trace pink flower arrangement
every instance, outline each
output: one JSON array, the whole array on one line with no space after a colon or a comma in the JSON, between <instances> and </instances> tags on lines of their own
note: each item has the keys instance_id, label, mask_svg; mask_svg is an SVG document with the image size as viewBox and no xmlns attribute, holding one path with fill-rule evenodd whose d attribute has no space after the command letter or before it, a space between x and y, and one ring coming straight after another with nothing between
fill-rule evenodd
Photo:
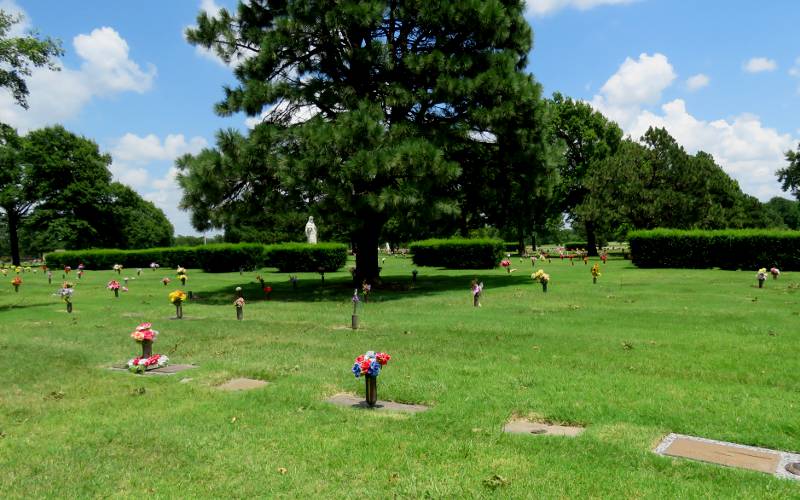
<instances>
[{"instance_id":1,"label":"pink flower arrangement","mask_svg":"<svg viewBox=\"0 0 800 500\"><path fill-rule=\"evenodd\" d=\"M150 341L154 341L158 334L158 331L153 330L151 327L151 323L146 322L137 326L134 332L131 333L131 337L137 342Z\"/></svg>"},{"instance_id":2,"label":"pink flower arrangement","mask_svg":"<svg viewBox=\"0 0 800 500\"><path fill-rule=\"evenodd\" d=\"M149 369L158 368L166 366L169 360L166 355L155 354L147 358L139 357L134 358L128 361L127 366L129 370L135 373L141 373Z\"/></svg>"},{"instance_id":3,"label":"pink flower arrangement","mask_svg":"<svg viewBox=\"0 0 800 500\"><path fill-rule=\"evenodd\" d=\"M107 289L112 290L116 290L120 289L120 284L119 282L115 280L111 280L107 285Z\"/></svg>"},{"instance_id":4,"label":"pink flower arrangement","mask_svg":"<svg viewBox=\"0 0 800 500\"><path fill-rule=\"evenodd\" d=\"M242 308L245 304L245 299L242 297L238 297L234 302L235 307L240 308Z\"/></svg>"},{"instance_id":5,"label":"pink flower arrangement","mask_svg":"<svg viewBox=\"0 0 800 500\"><path fill-rule=\"evenodd\" d=\"M775 267L770 268L770 272L773 277L773 279L777 279L780 275L781 273L779 269Z\"/></svg>"}]
</instances>

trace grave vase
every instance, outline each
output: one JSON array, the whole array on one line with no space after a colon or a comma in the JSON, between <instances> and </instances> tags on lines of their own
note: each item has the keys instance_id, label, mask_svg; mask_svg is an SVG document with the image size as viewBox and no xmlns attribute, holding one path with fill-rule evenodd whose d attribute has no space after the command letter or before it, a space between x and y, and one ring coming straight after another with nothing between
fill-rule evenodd
<instances>
[{"instance_id":1,"label":"grave vase","mask_svg":"<svg viewBox=\"0 0 800 500\"><path fill-rule=\"evenodd\" d=\"M758 284L759 288L763 288L764 282L766 280L758 280Z\"/></svg>"},{"instance_id":2,"label":"grave vase","mask_svg":"<svg viewBox=\"0 0 800 500\"><path fill-rule=\"evenodd\" d=\"M17 284L13 285L16 293L17 292L19 291L19 285L15 285Z\"/></svg>"},{"instance_id":3,"label":"grave vase","mask_svg":"<svg viewBox=\"0 0 800 500\"><path fill-rule=\"evenodd\" d=\"M71 302L67 302L66 307L67 305L67 311L68 313L72 313L73 306Z\"/></svg>"},{"instance_id":4,"label":"grave vase","mask_svg":"<svg viewBox=\"0 0 800 500\"><path fill-rule=\"evenodd\" d=\"M351 320L351 326L353 330L357 330L359 326L359 320L358 315L354 314L353 313Z\"/></svg>"},{"instance_id":5,"label":"grave vase","mask_svg":"<svg viewBox=\"0 0 800 500\"><path fill-rule=\"evenodd\" d=\"M142 358L148 358L152 356L152 340L144 340L141 342L142 346Z\"/></svg>"},{"instance_id":6,"label":"grave vase","mask_svg":"<svg viewBox=\"0 0 800 500\"><path fill-rule=\"evenodd\" d=\"M116 289L115 287L114 292L115 297L119 297L119 289Z\"/></svg>"},{"instance_id":7,"label":"grave vase","mask_svg":"<svg viewBox=\"0 0 800 500\"><path fill-rule=\"evenodd\" d=\"M548 282L543 282L542 285L543 293L547 293L547 290Z\"/></svg>"},{"instance_id":8,"label":"grave vase","mask_svg":"<svg viewBox=\"0 0 800 500\"><path fill-rule=\"evenodd\" d=\"M243 320L243 308L237 306L236 309L236 314L237 320Z\"/></svg>"},{"instance_id":9,"label":"grave vase","mask_svg":"<svg viewBox=\"0 0 800 500\"><path fill-rule=\"evenodd\" d=\"M595 277L593 277L593 284L596 284L597 282L597 278Z\"/></svg>"},{"instance_id":10,"label":"grave vase","mask_svg":"<svg viewBox=\"0 0 800 500\"><path fill-rule=\"evenodd\" d=\"M377 401L377 377L368 375L365 375L366 403L371 407L375 405Z\"/></svg>"},{"instance_id":11,"label":"grave vase","mask_svg":"<svg viewBox=\"0 0 800 500\"><path fill-rule=\"evenodd\" d=\"M178 319L182 319L183 316L182 311L182 303L178 302L177 304L176 302L176 318Z\"/></svg>"}]
</instances>

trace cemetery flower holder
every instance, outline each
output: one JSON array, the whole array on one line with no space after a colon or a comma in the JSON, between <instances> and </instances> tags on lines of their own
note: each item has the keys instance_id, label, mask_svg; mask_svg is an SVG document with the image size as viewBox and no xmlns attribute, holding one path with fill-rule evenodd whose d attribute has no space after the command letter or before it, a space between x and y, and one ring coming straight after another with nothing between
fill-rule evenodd
<instances>
[{"instance_id":1,"label":"cemetery flower holder","mask_svg":"<svg viewBox=\"0 0 800 500\"><path fill-rule=\"evenodd\" d=\"M601 274L599 264L594 264L591 270L591 274L593 278L593 283L596 284L597 282L597 278L601 276Z\"/></svg>"},{"instance_id":2,"label":"cemetery flower holder","mask_svg":"<svg viewBox=\"0 0 800 500\"><path fill-rule=\"evenodd\" d=\"M365 281L362 284L362 292L364 299L364 303L368 302L368 298L371 291L371 285Z\"/></svg>"},{"instance_id":3,"label":"cemetery flower holder","mask_svg":"<svg viewBox=\"0 0 800 500\"><path fill-rule=\"evenodd\" d=\"M16 276L12 279L11 283L14 288L15 292L18 292L19 290L20 285L22 284L22 280L19 276Z\"/></svg>"},{"instance_id":4,"label":"cemetery flower holder","mask_svg":"<svg viewBox=\"0 0 800 500\"><path fill-rule=\"evenodd\" d=\"M773 266L770 270L770 274L772 275L773 279L773 280L777 280L780 275L780 271L778 268L774 267Z\"/></svg>"},{"instance_id":5,"label":"cemetery flower holder","mask_svg":"<svg viewBox=\"0 0 800 500\"><path fill-rule=\"evenodd\" d=\"M368 406L373 407L377 402L377 378L383 368L392 357L388 354L381 352L368 351L368 352L357 357L351 370L357 379L363 375L365 378L365 398Z\"/></svg>"},{"instance_id":6,"label":"cemetery flower holder","mask_svg":"<svg viewBox=\"0 0 800 500\"><path fill-rule=\"evenodd\" d=\"M183 291L177 290L169 293L169 299L172 304L176 307L176 319L182 319L182 303L186 300L187 296Z\"/></svg>"},{"instance_id":7,"label":"cemetery flower holder","mask_svg":"<svg viewBox=\"0 0 800 500\"><path fill-rule=\"evenodd\" d=\"M365 398L368 405L372 407L376 404L377 400L377 377L368 375L365 375Z\"/></svg>"},{"instance_id":8,"label":"cemetery flower holder","mask_svg":"<svg viewBox=\"0 0 800 500\"><path fill-rule=\"evenodd\" d=\"M111 280L107 285L107 289L112 290L114 293L115 297L119 297L119 296L120 283L119 282L115 280Z\"/></svg>"},{"instance_id":9,"label":"cemetery flower holder","mask_svg":"<svg viewBox=\"0 0 800 500\"><path fill-rule=\"evenodd\" d=\"M272 287L268 285L263 288L263 290L264 292L267 300L270 300L271 298Z\"/></svg>"},{"instance_id":10,"label":"cemetery flower holder","mask_svg":"<svg viewBox=\"0 0 800 500\"><path fill-rule=\"evenodd\" d=\"M480 300L484 286L482 282L479 283L475 278L471 283L471 291L473 298L473 307L481 307Z\"/></svg>"},{"instance_id":11,"label":"cemetery flower holder","mask_svg":"<svg viewBox=\"0 0 800 500\"><path fill-rule=\"evenodd\" d=\"M153 271L154 273L160 266L156 262L152 262L150 265L150 267Z\"/></svg>"},{"instance_id":12,"label":"cemetery flower holder","mask_svg":"<svg viewBox=\"0 0 800 500\"><path fill-rule=\"evenodd\" d=\"M762 288L767 276L767 273L766 268L762 268L758 270L757 274L757 278L759 286L759 288Z\"/></svg>"},{"instance_id":13,"label":"cemetery flower holder","mask_svg":"<svg viewBox=\"0 0 800 500\"><path fill-rule=\"evenodd\" d=\"M147 370L165 366L168 362L168 357L164 355L152 354L152 345L158 335L158 331L152 329L151 323L146 322L137 326L131 336L135 341L141 344L142 350L142 355L133 359L129 360L126 366L129 370L135 373L142 373Z\"/></svg>"},{"instance_id":14,"label":"cemetery flower holder","mask_svg":"<svg viewBox=\"0 0 800 500\"><path fill-rule=\"evenodd\" d=\"M171 282L171 279L168 277L163 277L161 281L165 287L166 286Z\"/></svg>"},{"instance_id":15,"label":"cemetery flower holder","mask_svg":"<svg viewBox=\"0 0 800 500\"><path fill-rule=\"evenodd\" d=\"M360 301L358 294L358 289L354 289L354 294L352 298L353 306L353 313L351 319L351 327L354 331L358 329L359 323L357 312L357 308Z\"/></svg>"},{"instance_id":16,"label":"cemetery flower holder","mask_svg":"<svg viewBox=\"0 0 800 500\"><path fill-rule=\"evenodd\" d=\"M237 297L238 298L242 298L243 296L243 292L242 287L238 286L235 289Z\"/></svg>"},{"instance_id":17,"label":"cemetery flower holder","mask_svg":"<svg viewBox=\"0 0 800 500\"><path fill-rule=\"evenodd\" d=\"M56 295L59 295L66 304L66 308L68 313L72 313L73 306L71 301L74 290L72 282L64 282L59 290Z\"/></svg>"},{"instance_id":18,"label":"cemetery flower holder","mask_svg":"<svg viewBox=\"0 0 800 500\"><path fill-rule=\"evenodd\" d=\"M412 270L412 284L416 284L418 272L417 269L413 269L415 270Z\"/></svg>"},{"instance_id":19,"label":"cemetery flower holder","mask_svg":"<svg viewBox=\"0 0 800 500\"><path fill-rule=\"evenodd\" d=\"M114 264L113 266L113 270L117 272L117 274L121 274L123 267L121 264Z\"/></svg>"},{"instance_id":20,"label":"cemetery flower holder","mask_svg":"<svg viewBox=\"0 0 800 500\"><path fill-rule=\"evenodd\" d=\"M298 279L297 276L293 275L290 275L289 279L292 285L293 290L296 290L297 288Z\"/></svg>"},{"instance_id":21,"label":"cemetery flower holder","mask_svg":"<svg viewBox=\"0 0 800 500\"><path fill-rule=\"evenodd\" d=\"M542 286L543 293L547 293L547 287L550 280L550 276L541 269L539 269L534 273L530 276L536 281L539 282Z\"/></svg>"},{"instance_id":22,"label":"cemetery flower holder","mask_svg":"<svg viewBox=\"0 0 800 500\"><path fill-rule=\"evenodd\" d=\"M243 318L243 309L245 302L244 298L240 296L236 299L234 303L236 311L236 315L237 319L241 321Z\"/></svg>"}]
</instances>

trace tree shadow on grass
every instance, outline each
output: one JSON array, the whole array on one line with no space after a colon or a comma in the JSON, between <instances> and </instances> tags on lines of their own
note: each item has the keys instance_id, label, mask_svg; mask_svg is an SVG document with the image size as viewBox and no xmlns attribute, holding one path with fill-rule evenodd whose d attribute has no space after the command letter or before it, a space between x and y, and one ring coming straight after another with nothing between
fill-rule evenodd
<instances>
[{"instance_id":1,"label":"tree shadow on grass","mask_svg":"<svg viewBox=\"0 0 800 500\"><path fill-rule=\"evenodd\" d=\"M295 290L292 286L287 277L285 282L270 283L272 290L268 299L259 283L245 282L234 283L223 288L205 290L199 294L198 303L213 305L232 305L236 297L235 288L240 285L246 302L257 302L270 300L277 302L340 302L347 299L353 295L354 289L358 288L362 300L361 287L354 284L350 277L326 278L323 285L321 280L300 280ZM471 274L449 275L419 276L414 285L410 276L404 275L390 275L382 277L383 283L373 288L369 298L369 302L383 302L434 295L459 290L469 294L471 281L474 277L483 282L487 291L512 286L533 285L533 280L524 273L510 276L498 274L496 270L474 270Z\"/></svg>"}]
</instances>

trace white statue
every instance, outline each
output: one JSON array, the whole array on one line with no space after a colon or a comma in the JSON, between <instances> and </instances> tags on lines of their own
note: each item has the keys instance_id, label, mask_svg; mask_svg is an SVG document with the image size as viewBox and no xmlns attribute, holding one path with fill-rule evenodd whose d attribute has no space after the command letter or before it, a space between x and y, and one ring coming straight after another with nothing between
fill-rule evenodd
<instances>
[{"instance_id":1,"label":"white statue","mask_svg":"<svg viewBox=\"0 0 800 500\"><path fill-rule=\"evenodd\" d=\"M312 216L310 216L307 223L305 227L305 232L307 239L308 244L317 244L317 228L315 224Z\"/></svg>"}]
</instances>

